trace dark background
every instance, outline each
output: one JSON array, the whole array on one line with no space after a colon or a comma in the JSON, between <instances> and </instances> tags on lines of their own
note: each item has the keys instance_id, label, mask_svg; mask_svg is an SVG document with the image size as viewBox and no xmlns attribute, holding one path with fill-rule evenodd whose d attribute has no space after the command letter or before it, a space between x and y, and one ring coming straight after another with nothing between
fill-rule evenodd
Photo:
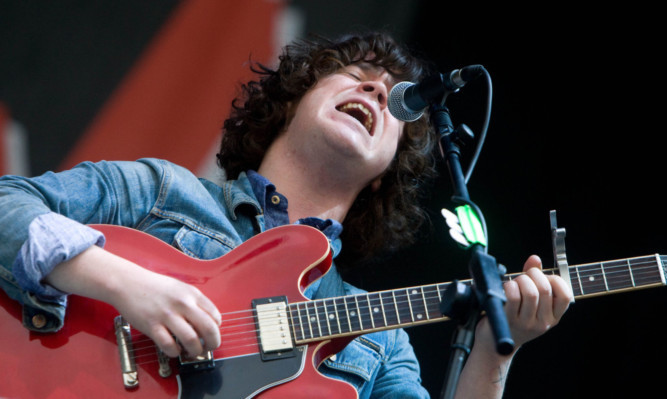
<instances>
[{"instance_id":1,"label":"dark background","mask_svg":"<svg viewBox=\"0 0 667 399\"><path fill-rule=\"evenodd\" d=\"M552 264L548 211L558 210L559 224L567 229L567 246L570 265L667 252L663 224L667 218L663 206L662 126L664 77L660 57L664 49L664 33L657 8L637 3L586 8L562 3L541 3L530 6L455 6L443 1L296 1L289 3L303 19L302 33L336 34L354 28L385 28L435 62L441 72L472 64L483 64L493 78L493 109L487 141L468 186L471 198L480 206L488 223L491 254L512 271L519 271L528 254L538 253L549 268ZM23 123L30 135L31 172L35 174L56 168L66 152L178 2L138 3L130 1L100 2L27 2L3 2L0 6L0 99L11 106L12 116ZM505 391L508 398L604 398L645 396L662 389L663 361L667 348L661 336L667 291L657 288L577 301L555 329L520 349ZM446 175L439 180L427 205L434 225L422 241L375 269L351 277L365 289L381 289L467 278L465 259L459 248L451 243L438 211L449 204L450 184ZM445 371L453 322L408 329L422 365L424 384L437 398ZM474 81L450 99L453 122L467 124L478 134L487 90L482 81ZM464 153L464 167L472 149Z\"/></svg>"},{"instance_id":2,"label":"dark background","mask_svg":"<svg viewBox=\"0 0 667 399\"><path fill-rule=\"evenodd\" d=\"M559 224L567 229L566 243L570 265L665 251L662 177L665 169L662 163L661 110L664 103L659 96L665 84L658 59L661 29L651 16L651 10L636 11L605 6L591 11L544 7L543 11L498 9L495 16L482 16L475 7L453 14L435 12L428 1L420 11L412 38L446 71L465 65L482 63L493 77L494 109L487 142L469 185L471 198L483 209L489 228L491 254L514 271L519 271L526 255L538 253L549 268L552 263L548 212L558 210ZM573 305L557 328L526 346L517 355L505 394L509 398L582 398L643 397L660 390L666 351L662 331L666 292L661 289L583 300ZM448 240L441 220L434 220L436 238L406 253L406 258L392 263L392 274L401 284L422 274L426 280L449 280L466 275L464 260L452 265L450 254L458 250ZM438 346L446 347L453 328L449 325L419 327L410 332L424 367L424 380L433 392L439 390L446 363ZM484 85L468 85L458 95L451 113L456 122L479 127ZM451 193L448 179L443 178L430 209L437 211Z\"/></svg>"}]
</instances>

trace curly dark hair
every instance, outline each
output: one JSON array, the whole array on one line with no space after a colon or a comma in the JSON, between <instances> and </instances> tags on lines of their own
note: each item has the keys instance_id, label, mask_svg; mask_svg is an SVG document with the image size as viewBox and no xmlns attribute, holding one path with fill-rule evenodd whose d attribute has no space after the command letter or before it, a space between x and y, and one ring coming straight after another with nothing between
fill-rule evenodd
<instances>
[{"instance_id":1,"label":"curly dark hair","mask_svg":"<svg viewBox=\"0 0 667 399\"><path fill-rule=\"evenodd\" d=\"M413 55L384 32L373 32L364 34L347 36L335 41L322 38L314 38L297 41L285 47L276 70L257 63L251 69L259 75L259 80L249 82L241 87L243 94L232 102L232 115L225 122L218 162L231 180L237 178L240 172L250 169L257 170L267 150L279 133L283 131L289 121L289 103L298 101L322 77L334 73L345 66L363 61L386 69L396 81L416 81L429 69L429 65ZM432 151L437 142L425 116L416 121L406 124L395 156L383 177L380 190L374 191L367 187L360 193L343 222L343 250L337 260L337 265L349 265L385 251L392 251L414 242L420 226L428 219L420 203L424 189L435 174L435 159Z\"/></svg>"}]
</instances>

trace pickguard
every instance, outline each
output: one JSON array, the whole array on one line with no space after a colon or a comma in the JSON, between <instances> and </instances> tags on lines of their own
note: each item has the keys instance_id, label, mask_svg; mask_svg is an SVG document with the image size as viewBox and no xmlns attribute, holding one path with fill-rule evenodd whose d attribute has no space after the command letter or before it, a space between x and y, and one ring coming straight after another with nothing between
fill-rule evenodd
<instances>
[{"instance_id":1,"label":"pickguard","mask_svg":"<svg viewBox=\"0 0 667 399\"><path fill-rule=\"evenodd\" d=\"M265 361L261 357L259 353L225 359L214 360L215 367L208 370L183 372L178 375L179 387L179 398L188 399L217 398L250 398L269 388L297 378L303 370L305 362L306 346L295 348L294 352L295 356Z\"/></svg>"}]
</instances>

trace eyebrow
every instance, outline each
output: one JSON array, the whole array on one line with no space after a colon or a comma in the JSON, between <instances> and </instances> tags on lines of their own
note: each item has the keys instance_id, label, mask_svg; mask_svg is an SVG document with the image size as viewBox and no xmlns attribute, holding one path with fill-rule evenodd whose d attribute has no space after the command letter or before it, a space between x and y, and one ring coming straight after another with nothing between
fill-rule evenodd
<instances>
[{"instance_id":1,"label":"eyebrow","mask_svg":"<svg viewBox=\"0 0 667 399\"><path fill-rule=\"evenodd\" d=\"M365 61L360 61L347 65L350 66L357 66L365 72L369 72L377 74L379 76L386 72L386 76L388 76L384 80L388 87L390 88L397 84L399 80L394 76L385 68L381 66L373 64L369 62Z\"/></svg>"}]
</instances>

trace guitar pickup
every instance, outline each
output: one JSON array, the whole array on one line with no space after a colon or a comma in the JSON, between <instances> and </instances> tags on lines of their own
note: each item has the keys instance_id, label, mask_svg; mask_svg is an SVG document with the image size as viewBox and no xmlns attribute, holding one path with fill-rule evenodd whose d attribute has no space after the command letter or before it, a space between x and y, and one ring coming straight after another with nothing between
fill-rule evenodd
<instances>
[{"instance_id":1,"label":"guitar pickup","mask_svg":"<svg viewBox=\"0 0 667 399\"><path fill-rule=\"evenodd\" d=\"M295 356L294 351L294 344L291 335L287 313L287 298L283 296L278 297L271 297L252 300L252 305L255 311L255 315L259 344L261 349L260 353L263 360L271 360L275 359Z\"/></svg>"}]
</instances>

